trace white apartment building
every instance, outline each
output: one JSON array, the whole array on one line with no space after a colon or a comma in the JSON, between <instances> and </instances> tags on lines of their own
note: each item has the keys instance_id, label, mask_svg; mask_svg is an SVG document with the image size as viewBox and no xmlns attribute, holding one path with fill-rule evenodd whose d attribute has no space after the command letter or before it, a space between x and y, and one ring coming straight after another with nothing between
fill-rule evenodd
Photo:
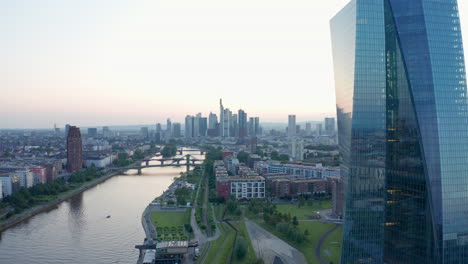
<instances>
[{"instance_id":1,"label":"white apartment building","mask_svg":"<svg viewBox=\"0 0 468 264\"><path fill-rule=\"evenodd\" d=\"M2 192L2 197L8 196L11 195L13 190L12 185L11 177L8 175L0 175L1 188Z\"/></svg>"},{"instance_id":2,"label":"white apartment building","mask_svg":"<svg viewBox=\"0 0 468 264\"><path fill-rule=\"evenodd\" d=\"M230 185L230 195L238 199L265 199L265 179L260 176L252 176L250 177L229 177Z\"/></svg>"},{"instance_id":3,"label":"white apartment building","mask_svg":"<svg viewBox=\"0 0 468 264\"><path fill-rule=\"evenodd\" d=\"M13 174L19 177L19 181L20 187L29 188L33 186L34 186L34 176L32 172L28 170L24 170L23 169L19 170L16 170Z\"/></svg>"},{"instance_id":4,"label":"white apartment building","mask_svg":"<svg viewBox=\"0 0 468 264\"><path fill-rule=\"evenodd\" d=\"M304 141L301 139L295 138L293 138L289 140L288 148L289 146L289 154L292 159L296 161L300 161L303 160L304 148Z\"/></svg>"}]
</instances>

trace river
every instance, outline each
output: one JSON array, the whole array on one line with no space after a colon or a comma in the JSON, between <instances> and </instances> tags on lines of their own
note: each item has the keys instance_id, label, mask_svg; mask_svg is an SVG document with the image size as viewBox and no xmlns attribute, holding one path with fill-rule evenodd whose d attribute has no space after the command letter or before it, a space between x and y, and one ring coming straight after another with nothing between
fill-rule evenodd
<instances>
[{"instance_id":1,"label":"river","mask_svg":"<svg viewBox=\"0 0 468 264\"><path fill-rule=\"evenodd\" d=\"M58 205L56 209L41 213L1 233L0 242L0 264L6 264L56 264L72 263L77 264L85 264L136 263L139 251L133 247L142 243L145 236L141 221L142 214L148 204L156 197L162 194L180 173L185 170L185 166L178 167L147 168L142 170L142 175L131 175L137 172L134 170L130 170L121 175L117 175L102 183ZM193 156L201 159L200 155ZM159 161L151 164L159 164Z\"/></svg>"}]
</instances>

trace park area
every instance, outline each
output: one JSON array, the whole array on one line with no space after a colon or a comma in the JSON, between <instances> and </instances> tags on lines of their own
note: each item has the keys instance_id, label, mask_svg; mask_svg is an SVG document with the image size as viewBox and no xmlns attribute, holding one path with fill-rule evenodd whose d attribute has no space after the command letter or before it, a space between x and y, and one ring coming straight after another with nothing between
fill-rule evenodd
<instances>
[{"instance_id":1,"label":"park area","mask_svg":"<svg viewBox=\"0 0 468 264\"><path fill-rule=\"evenodd\" d=\"M186 212L182 211L157 211L151 213L151 220L156 229L159 241L170 241L187 240L188 238L184 231L184 224L186 220L187 216Z\"/></svg>"},{"instance_id":2,"label":"park area","mask_svg":"<svg viewBox=\"0 0 468 264\"><path fill-rule=\"evenodd\" d=\"M296 216L298 220L305 220L312 219L316 218L317 212L318 211L330 209L332 207L331 200L322 200L324 201L318 200L320 201L311 201L291 203L286 203L276 204L277 211L284 214L289 214L293 217Z\"/></svg>"}]
</instances>

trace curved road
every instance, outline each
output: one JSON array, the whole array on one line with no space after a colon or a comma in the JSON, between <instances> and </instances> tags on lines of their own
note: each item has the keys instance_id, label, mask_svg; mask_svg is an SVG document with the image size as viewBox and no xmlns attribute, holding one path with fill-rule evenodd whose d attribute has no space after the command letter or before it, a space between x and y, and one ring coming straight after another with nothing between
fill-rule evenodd
<instances>
[{"instance_id":1,"label":"curved road","mask_svg":"<svg viewBox=\"0 0 468 264\"><path fill-rule=\"evenodd\" d=\"M329 235L337 229L338 229L340 225L338 224L336 224L333 228L328 231L320 238L318 243L315 249L315 254L317 259L319 259L320 263L323 264L329 264L329 262L324 259L321 254L321 249L324 242Z\"/></svg>"}]
</instances>

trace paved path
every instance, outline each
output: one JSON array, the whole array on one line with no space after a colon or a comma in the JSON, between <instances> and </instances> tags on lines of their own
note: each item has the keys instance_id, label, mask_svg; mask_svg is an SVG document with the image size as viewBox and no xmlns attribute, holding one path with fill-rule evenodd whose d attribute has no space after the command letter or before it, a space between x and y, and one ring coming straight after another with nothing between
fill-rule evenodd
<instances>
[{"instance_id":1,"label":"paved path","mask_svg":"<svg viewBox=\"0 0 468 264\"><path fill-rule=\"evenodd\" d=\"M315 254L317 259L319 259L320 263L323 264L329 264L329 262L324 259L321 254L322 251L321 248L323 244L327 237L337 229L341 226L338 224L336 224L333 228L326 232L319 240L315 249Z\"/></svg>"},{"instance_id":2,"label":"paved path","mask_svg":"<svg viewBox=\"0 0 468 264\"><path fill-rule=\"evenodd\" d=\"M257 257L263 259L265 264L273 264L276 256L281 259L283 263L308 264L303 254L285 242L264 229L255 223L247 219L245 222L247 230L251 239L253 247L255 251Z\"/></svg>"}]
</instances>

